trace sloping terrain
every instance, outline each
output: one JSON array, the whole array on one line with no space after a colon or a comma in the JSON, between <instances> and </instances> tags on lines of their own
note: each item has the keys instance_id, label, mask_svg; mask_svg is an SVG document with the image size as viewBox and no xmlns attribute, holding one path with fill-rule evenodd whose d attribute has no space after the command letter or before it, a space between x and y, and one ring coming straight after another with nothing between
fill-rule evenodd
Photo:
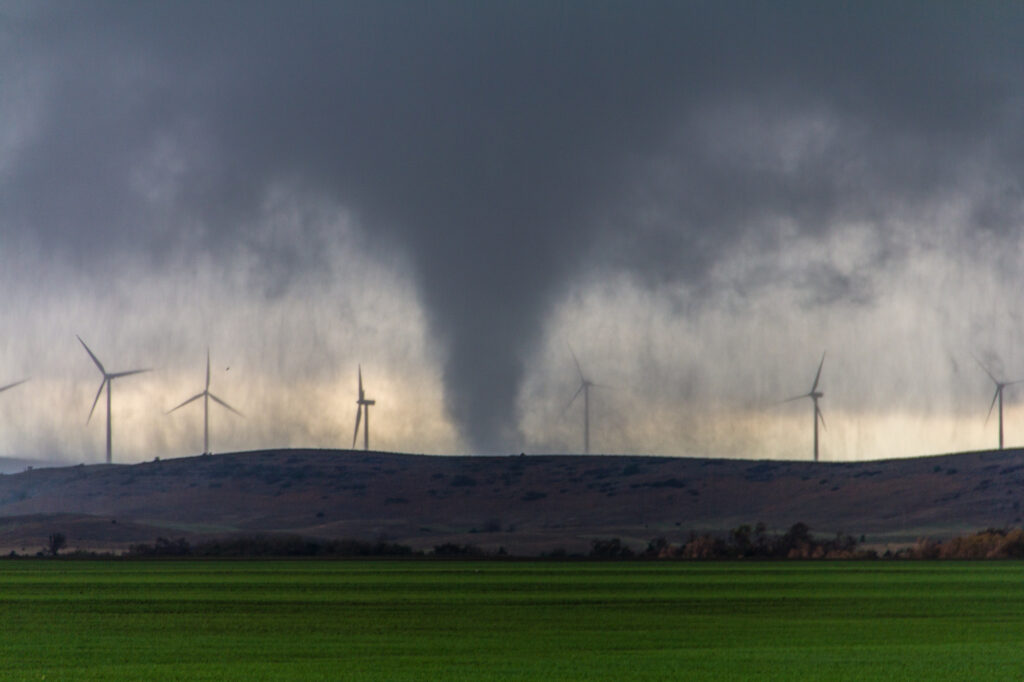
<instances>
[{"instance_id":1,"label":"sloping terrain","mask_svg":"<svg viewBox=\"0 0 1024 682\"><path fill-rule=\"evenodd\" d=\"M63 462L51 460L38 460L0 457L0 474L8 474L21 472L28 469L67 466L68 462Z\"/></svg>"},{"instance_id":2,"label":"sloping terrain","mask_svg":"<svg viewBox=\"0 0 1024 682\"><path fill-rule=\"evenodd\" d=\"M65 532L69 548L123 548L134 542L153 542L157 535L194 539L235 533L285 532L325 538L384 539L423 548L446 542L468 543L515 552L537 552L562 547L574 552L587 549L592 539L616 537L638 546L659 535L679 543L693 531L724 531L741 524L761 521L780 531L799 521L808 524L816 534L850 533L877 544L908 542L922 536L941 538L973 530L1021 524L1024 489L1024 449L861 463L825 463L624 456L555 456L447 457L317 450L258 451L157 461L133 465L98 465L32 470L0 477L0 552L44 545L50 532Z\"/></svg>"}]
</instances>

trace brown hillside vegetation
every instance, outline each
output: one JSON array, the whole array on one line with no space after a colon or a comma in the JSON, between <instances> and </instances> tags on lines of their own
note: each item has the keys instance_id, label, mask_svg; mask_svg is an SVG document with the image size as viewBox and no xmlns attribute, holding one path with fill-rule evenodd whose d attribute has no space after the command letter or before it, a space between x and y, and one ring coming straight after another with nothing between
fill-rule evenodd
<instances>
[{"instance_id":1,"label":"brown hillside vegetation","mask_svg":"<svg viewBox=\"0 0 1024 682\"><path fill-rule=\"evenodd\" d=\"M421 548L446 543L470 544L517 553L536 553L560 548L586 552L594 539L617 538L638 549L657 536L682 545L692 533L724 533L737 526L759 522L776 532L802 521L817 535L852 534L876 546L911 544L922 536L942 540L982 529L1021 525L1024 490L1024 451L1017 450L855 463L826 463L625 456L549 456L453 457L315 450L258 451L157 461L133 465L101 465L40 469L0 476L0 552L41 548L53 531L66 534L69 549L119 549L160 536L193 540L243 533L290 533L317 538L384 540Z\"/></svg>"}]
</instances>

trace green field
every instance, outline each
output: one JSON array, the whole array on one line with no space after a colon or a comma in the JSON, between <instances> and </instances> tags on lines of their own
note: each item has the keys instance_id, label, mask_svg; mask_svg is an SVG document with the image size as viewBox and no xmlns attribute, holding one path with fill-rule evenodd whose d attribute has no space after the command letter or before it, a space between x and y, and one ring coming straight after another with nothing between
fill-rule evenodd
<instances>
[{"instance_id":1,"label":"green field","mask_svg":"<svg viewBox=\"0 0 1024 682\"><path fill-rule=\"evenodd\" d=\"M1015 562L653 563L520 563L266 561L262 562L13 560L0 562L0 675L5 679L304 679L397 680L422 679L611 679L1011 679L1024 673L1024 564Z\"/></svg>"}]
</instances>

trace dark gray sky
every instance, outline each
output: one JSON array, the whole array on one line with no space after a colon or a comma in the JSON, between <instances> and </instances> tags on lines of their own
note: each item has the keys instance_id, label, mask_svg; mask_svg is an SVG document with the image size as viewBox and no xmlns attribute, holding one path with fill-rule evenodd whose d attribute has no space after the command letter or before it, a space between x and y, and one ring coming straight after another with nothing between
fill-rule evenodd
<instances>
[{"instance_id":1,"label":"dark gray sky","mask_svg":"<svg viewBox=\"0 0 1024 682\"><path fill-rule=\"evenodd\" d=\"M825 348L834 456L856 458L980 446L989 391L971 352L1008 373L1024 373L1018 293L1024 266L1024 9L1019 3L505 2L0 2L0 257L6 294L1 375L37 377L6 410L9 452L90 457L103 444L99 425L81 425L97 381L73 337L80 332L97 351L162 370L121 390L125 444L138 457L187 451L197 426L159 413L196 391L206 344L237 363L217 378L259 417L258 425L222 422L231 447L286 444L344 445L348 442L357 362L378 394L380 446L406 450L491 452L579 449L579 414L562 411L578 382L566 345L571 343L594 380L615 387L593 397L595 447L618 451L770 457L803 454L810 418L797 408L764 411L764 403L806 390Z\"/></svg>"}]
</instances>

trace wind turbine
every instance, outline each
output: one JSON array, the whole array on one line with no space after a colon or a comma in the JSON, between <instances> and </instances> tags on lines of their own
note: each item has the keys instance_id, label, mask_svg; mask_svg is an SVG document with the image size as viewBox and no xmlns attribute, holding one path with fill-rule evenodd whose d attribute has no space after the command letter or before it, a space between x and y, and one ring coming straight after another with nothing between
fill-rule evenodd
<instances>
[{"instance_id":1,"label":"wind turbine","mask_svg":"<svg viewBox=\"0 0 1024 682\"><path fill-rule=\"evenodd\" d=\"M825 356L824 351L810 391L811 392L787 399L782 403L790 402L806 398L811 398L813 402L814 412L814 461L818 463L819 457L819 439L818 424L820 419L822 427L825 428L825 422L821 411L818 404L818 400L823 397L823 393L817 390Z\"/></svg>"},{"instance_id":2,"label":"wind turbine","mask_svg":"<svg viewBox=\"0 0 1024 682\"><path fill-rule=\"evenodd\" d=\"M584 427L583 431L584 439L584 454L590 454L589 437L589 390L593 387L604 388L604 386L595 383L588 379L583 373L577 358L571 348L569 349L580 378L580 384L577 390L563 411L563 415L582 392L584 404Z\"/></svg>"},{"instance_id":3,"label":"wind turbine","mask_svg":"<svg viewBox=\"0 0 1024 682\"><path fill-rule=\"evenodd\" d=\"M88 424L105 386L107 390L106 411L106 461L109 465L112 461L111 434L111 386L114 379L149 371L148 369L143 369L112 373L108 373L102 364L80 337L76 336L104 377L102 381L87 419Z\"/></svg>"},{"instance_id":4,"label":"wind turbine","mask_svg":"<svg viewBox=\"0 0 1024 682\"><path fill-rule=\"evenodd\" d=\"M1024 380L1018 380L1003 382L997 380L990 370L975 356L976 361L986 373L996 386L995 393L986 418L986 424L997 401L999 405L999 449L1002 450L1004 446L1003 415L1003 390L1007 387L1024 382Z\"/></svg>"},{"instance_id":5,"label":"wind turbine","mask_svg":"<svg viewBox=\"0 0 1024 682\"><path fill-rule=\"evenodd\" d=\"M208 427L209 423L208 415L209 411L209 400L213 400L227 409L239 416L244 416L239 411L232 407L209 391L210 381L211 377L210 370L210 356L208 347L207 352L206 383L204 391L199 393L183 402L166 413L169 414L200 398L204 398L204 454L210 453L209 444L209 431Z\"/></svg>"},{"instance_id":6,"label":"wind turbine","mask_svg":"<svg viewBox=\"0 0 1024 682\"><path fill-rule=\"evenodd\" d=\"M352 446L354 449L359 430L361 417L365 412L365 419L363 427L364 439L364 450L368 450L369 414L369 407L375 404L375 400L367 399L364 392L361 375L361 365L359 365L358 374L358 388L357 411Z\"/></svg>"}]
</instances>

